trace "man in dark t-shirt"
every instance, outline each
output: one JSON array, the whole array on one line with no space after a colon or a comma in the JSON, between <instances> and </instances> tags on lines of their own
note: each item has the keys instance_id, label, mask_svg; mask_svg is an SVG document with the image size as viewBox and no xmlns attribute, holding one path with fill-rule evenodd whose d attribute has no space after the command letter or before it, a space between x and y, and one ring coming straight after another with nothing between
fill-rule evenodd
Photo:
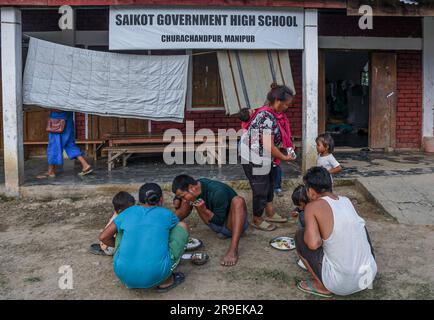
<instances>
[{"instance_id":1,"label":"man in dark t-shirt","mask_svg":"<svg viewBox=\"0 0 434 320\"><path fill-rule=\"evenodd\" d=\"M235 265L238 259L238 248L239 240L243 232L248 228L247 209L245 200L241 197L229 186L221 182L204 178L196 180L188 175L179 175L174 180L172 186L172 190L175 194L174 205L176 214L180 220L184 220L191 212L194 207L203 221L214 231L221 237L226 237L231 238L231 244L228 251L220 263L224 266L231 266Z\"/></svg>"}]
</instances>

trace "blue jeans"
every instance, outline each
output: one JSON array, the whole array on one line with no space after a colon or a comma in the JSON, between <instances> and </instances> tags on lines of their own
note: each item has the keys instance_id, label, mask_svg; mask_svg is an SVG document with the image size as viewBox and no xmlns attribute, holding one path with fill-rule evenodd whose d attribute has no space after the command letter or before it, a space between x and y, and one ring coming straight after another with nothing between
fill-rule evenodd
<instances>
[{"instance_id":1,"label":"blue jeans","mask_svg":"<svg viewBox=\"0 0 434 320\"><path fill-rule=\"evenodd\" d=\"M274 190L279 189L281 189L282 177L282 171L281 167L276 165L274 168L273 172L274 174Z\"/></svg>"}]
</instances>

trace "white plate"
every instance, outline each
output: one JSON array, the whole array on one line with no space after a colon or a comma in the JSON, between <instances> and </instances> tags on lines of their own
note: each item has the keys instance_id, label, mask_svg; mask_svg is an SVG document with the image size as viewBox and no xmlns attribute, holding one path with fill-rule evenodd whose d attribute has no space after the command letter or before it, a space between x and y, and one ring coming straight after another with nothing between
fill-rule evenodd
<instances>
[{"instance_id":1,"label":"white plate","mask_svg":"<svg viewBox=\"0 0 434 320\"><path fill-rule=\"evenodd\" d=\"M295 249L295 243L294 239L289 237L288 237L283 236L274 238L270 241L270 245L274 248L280 250L286 251Z\"/></svg>"}]
</instances>

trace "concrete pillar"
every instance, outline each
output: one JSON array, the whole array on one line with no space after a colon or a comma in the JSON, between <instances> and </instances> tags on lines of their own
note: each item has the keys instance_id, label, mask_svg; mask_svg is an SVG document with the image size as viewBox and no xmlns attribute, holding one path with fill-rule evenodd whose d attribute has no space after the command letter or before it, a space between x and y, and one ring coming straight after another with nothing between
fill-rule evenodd
<instances>
[{"instance_id":1,"label":"concrete pillar","mask_svg":"<svg viewBox=\"0 0 434 320\"><path fill-rule=\"evenodd\" d=\"M303 150L302 161L302 168L303 174L308 169L316 164L316 158L317 156L315 140L318 134L318 52L318 15L316 9L307 9L305 12L303 64L303 94L302 133L302 146Z\"/></svg>"},{"instance_id":2,"label":"concrete pillar","mask_svg":"<svg viewBox=\"0 0 434 320\"><path fill-rule=\"evenodd\" d=\"M21 10L11 7L3 7L1 10L1 48L2 82L3 106L3 120L4 154L5 183L6 191L10 196L19 196L19 186L23 180L24 172L23 141L23 121L22 98L22 43Z\"/></svg>"},{"instance_id":3,"label":"concrete pillar","mask_svg":"<svg viewBox=\"0 0 434 320\"><path fill-rule=\"evenodd\" d=\"M434 17L424 17L423 20L423 118L422 137L428 138L433 137L434 125Z\"/></svg>"}]
</instances>

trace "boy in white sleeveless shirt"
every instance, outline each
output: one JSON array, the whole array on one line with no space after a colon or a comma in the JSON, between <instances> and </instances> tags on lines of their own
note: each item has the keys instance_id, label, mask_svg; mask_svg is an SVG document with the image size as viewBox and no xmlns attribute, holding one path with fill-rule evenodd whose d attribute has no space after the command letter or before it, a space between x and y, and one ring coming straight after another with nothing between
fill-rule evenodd
<instances>
[{"instance_id":1,"label":"boy in white sleeveless shirt","mask_svg":"<svg viewBox=\"0 0 434 320\"><path fill-rule=\"evenodd\" d=\"M313 276L314 280L300 281L296 287L302 291L323 297L330 297L334 294L341 295L349 295L367 288L372 284L377 272L377 265L364 220L359 216L350 200L346 197L336 195L332 193L332 183L330 175L326 169L321 167L312 167L303 178L310 201L305 208L305 227L298 230L295 237L297 252L306 267Z\"/></svg>"}]
</instances>

